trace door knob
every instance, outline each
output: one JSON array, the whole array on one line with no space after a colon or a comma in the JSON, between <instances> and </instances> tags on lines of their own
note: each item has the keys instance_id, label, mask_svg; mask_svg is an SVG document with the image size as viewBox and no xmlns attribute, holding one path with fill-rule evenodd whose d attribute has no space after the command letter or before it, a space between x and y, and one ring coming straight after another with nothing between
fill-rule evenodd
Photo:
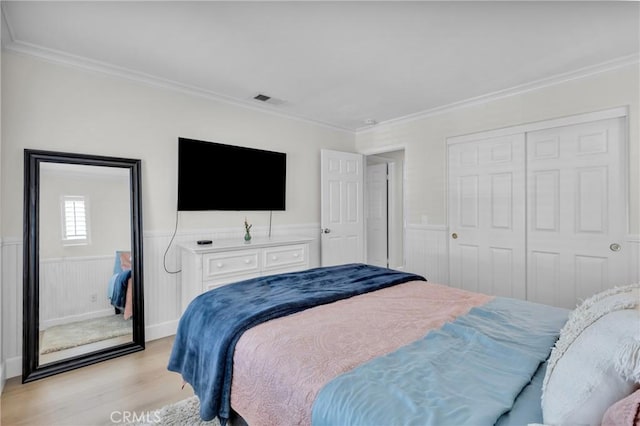
<instances>
[{"instance_id":1,"label":"door knob","mask_svg":"<svg viewBox=\"0 0 640 426\"><path fill-rule=\"evenodd\" d=\"M332 231L328 228L324 228L320 231L322 231L322 233L327 234L331 232Z\"/></svg>"},{"instance_id":2,"label":"door knob","mask_svg":"<svg viewBox=\"0 0 640 426\"><path fill-rule=\"evenodd\" d=\"M452 239L456 239L458 238L458 234L456 233L452 233L451 235Z\"/></svg>"},{"instance_id":3,"label":"door knob","mask_svg":"<svg viewBox=\"0 0 640 426\"><path fill-rule=\"evenodd\" d=\"M621 250L621 245L617 243L612 243L609 247L611 251L612 251L616 252Z\"/></svg>"}]
</instances>

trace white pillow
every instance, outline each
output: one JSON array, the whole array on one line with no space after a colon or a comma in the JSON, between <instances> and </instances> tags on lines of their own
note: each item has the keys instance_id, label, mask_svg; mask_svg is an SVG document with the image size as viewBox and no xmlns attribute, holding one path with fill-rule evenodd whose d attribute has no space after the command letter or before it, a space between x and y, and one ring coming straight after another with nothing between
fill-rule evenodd
<instances>
[{"instance_id":1,"label":"white pillow","mask_svg":"<svg viewBox=\"0 0 640 426\"><path fill-rule=\"evenodd\" d=\"M640 285L636 284L631 286L606 291L587 300L573 312L551 354L543 388L542 407L544 423L557 425L570 424L599 425L607 408L617 401L627 396L639 387L637 382L640 370Z\"/></svg>"}]
</instances>

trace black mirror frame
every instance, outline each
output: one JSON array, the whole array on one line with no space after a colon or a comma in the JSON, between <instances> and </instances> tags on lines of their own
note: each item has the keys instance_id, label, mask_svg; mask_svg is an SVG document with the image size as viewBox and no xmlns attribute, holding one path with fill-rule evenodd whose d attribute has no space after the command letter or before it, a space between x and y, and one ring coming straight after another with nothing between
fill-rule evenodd
<instances>
[{"instance_id":1,"label":"black mirror frame","mask_svg":"<svg viewBox=\"0 0 640 426\"><path fill-rule=\"evenodd\" d=\"M143 282L143 257L141 175L141 160L70 153L24 149L24 210L23 293L23 319L22 384L42 378L145 349L145 343ZM130 170L130 187L132 246L132 272L136 278L133 282L133 338L131 342L96 351L40 366L38 366L39 346L39 207L40 163L45 162L125 168Z\"/></svg>"}]
</instances>

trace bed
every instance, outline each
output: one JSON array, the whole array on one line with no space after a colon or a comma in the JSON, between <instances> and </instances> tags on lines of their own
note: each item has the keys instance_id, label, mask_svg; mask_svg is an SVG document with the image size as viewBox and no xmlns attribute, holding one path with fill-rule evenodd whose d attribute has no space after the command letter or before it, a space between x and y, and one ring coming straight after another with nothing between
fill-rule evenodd
<instances>
[{"instance_id":1,"label":"bed","mask_svg":"<svg viewBox=\"0 0 640 426\"><path fill-rule=\"evenodd\" d=\"M168 367L192 385L200 401L200 416L206 421L218 416L224 424L234 411L250 425L308 424L319 425L354 424L495 424L560 423L581 417L583 409L567 414L566 406L586 404L606 407L634 392L640 379L640 348L633 330L638 328L638 285L605 294L584 309L597 309L597 314L570 315L568 310L512 299L493 297L427 282L421 276L360 264L353 264L248 280L207 292L194 299L181 318ZM629 336L624 352L611 357L623 365L605 398L592 392L613 374L583 371L590 379L583 392L572 390L578 401L568 401L565 376L575 368L563 359L575 355L573 347L589 334L585 330L603 318L620 313L626 314L606 337L615 341ZM569 327L568 337L557 339ZM604 414L593 409L595 417ZM595 366L602 370L602 360Z\"/></svg>"},{"instance_id":2,"label":"bed","mask_svg":"<svg viewBox=\"0 0 640 426\"><path fill-rule=\"evenodd\" d=\"M116 251L115 256L114 268L113 273L108 283L107 296L115 310L116 315L122 313L125 320L132 318L133 312L132 294L133 290L131 260L131 251Z\"/></svg>"}]
</instances>

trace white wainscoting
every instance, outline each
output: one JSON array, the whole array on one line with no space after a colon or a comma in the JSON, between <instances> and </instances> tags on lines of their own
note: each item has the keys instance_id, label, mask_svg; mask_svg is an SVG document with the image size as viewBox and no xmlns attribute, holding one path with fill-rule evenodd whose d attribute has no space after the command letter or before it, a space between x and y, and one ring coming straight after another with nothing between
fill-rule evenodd
<instances>
[{"instance_id":1,"label":"white wainscoting","mask_svg":"<svg viewBox=\"0 0 640 426\"><path fill-rule=\"evenodd\" d=\"M114 314L114 310L107 296L108 283L114 271L115 255L45 259L40 262L40 321L42 331L52 326Z\"/></svg>"},{"instance_id":2,"label":"white wainscoting","mask_svg":"<svg viewBox=\"0 0 640 426\"><path fill-rule=\"evenodd\" d=\"M171 238L171 232L144 232L144 254L145 337L147 341L153 340L175 334L180 313L180 296L181 292L179 274L169 274L164 271L163 257ZM22 264L23 246L22 241L5 239L1 242L2 276L2 349L5 362L3 372L7 378L21 375L22 361L21 357L22 345L22 305L23 293L22 278L23 268ZM243 229L239 227L231 229L190 230L178 233L167 255L167 269L177 271L180 267L179 252L174 245L179 242L185 242L201 239L242 238L244 234ZM273 228L272 235L299 235L313 238L310 247L310 267L319 266L319 224L301 224L303 225L280 226ZM267 227L256 227L252 229L253 236L267 236ZM110 272L113 267L113 258L111 261Z\"/></svg>"},{"instance_id":3,"label":"white wainscoting","mask_svg":"<svg viewBox=\"0 0 640 426\"><path fill-rule=\"evenodd\" d=\"M21 374L22 326L22 301L23 297L22 270L23 245L21 240L9 239L3 239L2 246L2 299L2 336L3 342L2 347L5 364L5 377L10 378Z\"/></svg>"},{"instance_id":4,"label":"white wainscoting","mask_svg":"<svg viewBox=\"0 0 640 426\"><path fill-rule=\"evenodd\" d=\"M422 275L430 282L444 284L448 284L449 279L448 262L448 228L444 225L432 225L410 224L406 226L405 235L405 271Z\"/></svg>"},{"instance_id":5,"label":"white wainscoting","mask_svg":"<svg viewBox=\"0 0 640 426\"><path fill-rule=\"evenodd\" d=\"M3 334L2 323L2 316L0 311L0 396L1 395L6 381L5 372L5 359L3 349L2 338ZM0 238L0 310L2 309L2 280L2 251L1 249L2 245L2 241Z\"/></svg>"},{"instance_id":6,"label":"white wainscoting","mask_svg":"<svg viewBox=\"0 0 640 426\"><path fill-rule=\"evenodd\" d=\"M629 263L629 271L628 273L629 283L636 283L640 282L640 235L628 235L625 239L625 245L629 252L628 255L630 260Z\"/></svg>"}]
</instances>

